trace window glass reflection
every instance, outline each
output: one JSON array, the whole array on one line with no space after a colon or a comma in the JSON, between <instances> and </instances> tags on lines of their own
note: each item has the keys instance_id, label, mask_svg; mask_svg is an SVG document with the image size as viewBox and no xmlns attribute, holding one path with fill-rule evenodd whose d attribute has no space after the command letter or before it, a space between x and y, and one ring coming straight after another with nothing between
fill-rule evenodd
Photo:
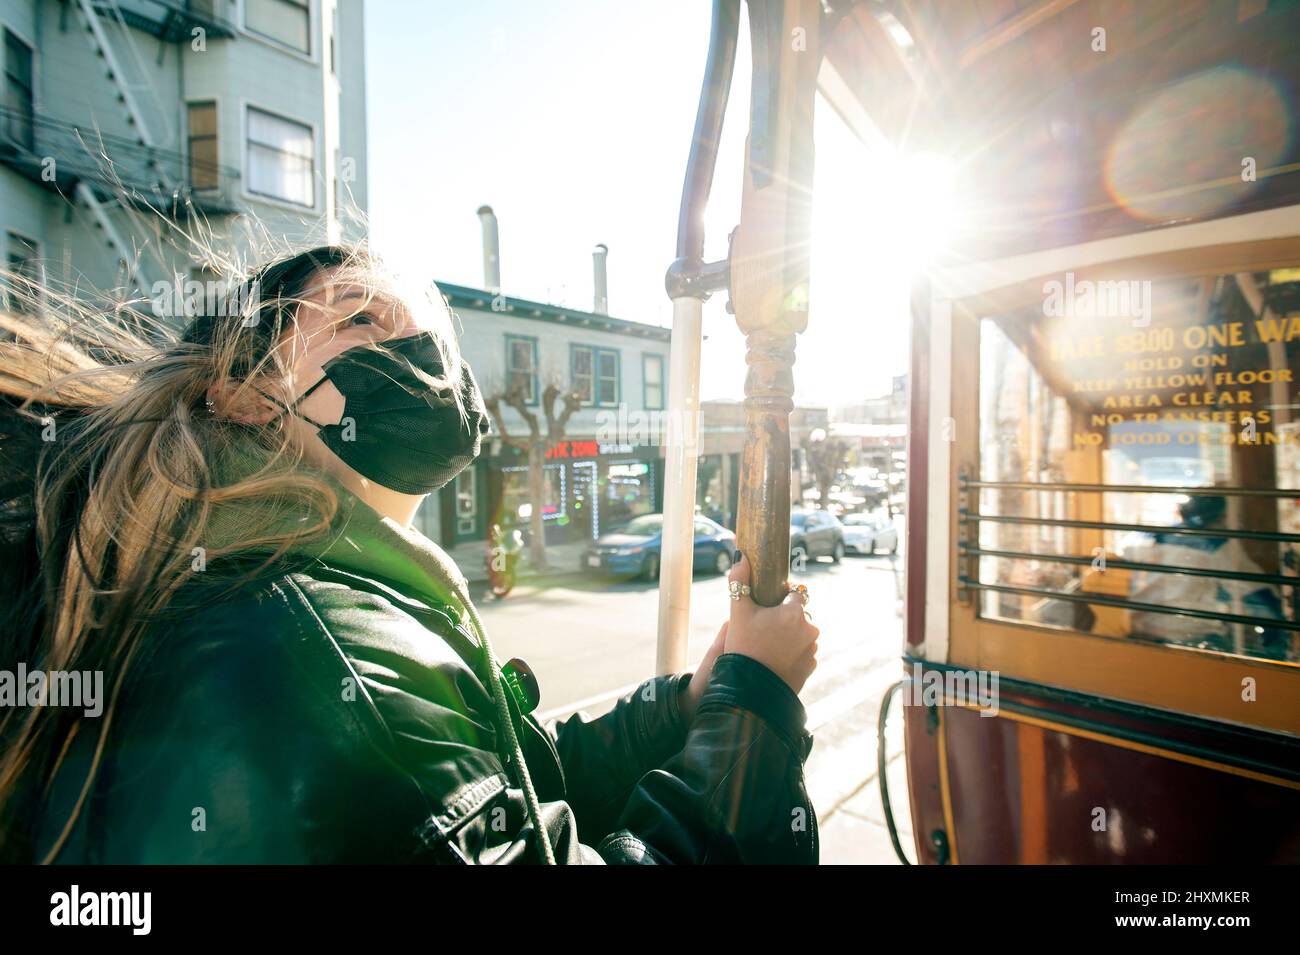
<instances>
[{"instance_id":1,"label":"window glass reflection","mask_svg":"<svg viewBox=\"0 0 1300 955\"><path fill-rule=\"evenodd\" d=\"M1275 493L1300 487L1300 415L1294 371L1300 363L1300 269L1156 281L1094 282L1067 275L1045 283L1043 301L1027 309L982 320L980 338L980 482L995 485L978 490L978 553L965 572L978 578L982 615L1272 659L1297 660L1295 575L1300 564L1300 498Z\"/></svg>"}]
</instances>

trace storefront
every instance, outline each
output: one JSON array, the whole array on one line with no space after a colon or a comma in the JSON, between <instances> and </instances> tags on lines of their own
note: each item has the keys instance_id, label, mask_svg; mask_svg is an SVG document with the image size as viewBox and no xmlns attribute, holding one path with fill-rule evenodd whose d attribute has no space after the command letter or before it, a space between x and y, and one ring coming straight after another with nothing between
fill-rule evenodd
<instances>
[{"instance_id":1,"label":"storefront","mask_svg":"<svg viewBox=\"0 0 1300 955\"><path fill-rule=\"evenodd\" d=\"M659 511L662 506L662 461L658 447L623 444L605 444L589 439L567 439L548 447L544 472L543 517L548 545L591 539L638 515ZM490 520L527 529L531 513L527 455L505 446L500 454L479 462L442 491L441 542L448 547L485 538Z\"/></svg>"}]
</instances>

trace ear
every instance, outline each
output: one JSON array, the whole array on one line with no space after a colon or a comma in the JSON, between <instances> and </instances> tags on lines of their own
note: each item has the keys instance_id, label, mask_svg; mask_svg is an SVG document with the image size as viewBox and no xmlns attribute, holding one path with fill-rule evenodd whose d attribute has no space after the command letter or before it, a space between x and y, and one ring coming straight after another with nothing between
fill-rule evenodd
<instances>
[{"instance_id":1,"label":"ear","mask_svg":"<svg viewBox=\"0 0 1300 955\"><path fill-rule=\"evenodd\" d=\"M266 425L284 411L254 386L238 379L229 379L224 382L211 385L205 395L213 414L247 425Z\"/></svg>"}]
</instances>

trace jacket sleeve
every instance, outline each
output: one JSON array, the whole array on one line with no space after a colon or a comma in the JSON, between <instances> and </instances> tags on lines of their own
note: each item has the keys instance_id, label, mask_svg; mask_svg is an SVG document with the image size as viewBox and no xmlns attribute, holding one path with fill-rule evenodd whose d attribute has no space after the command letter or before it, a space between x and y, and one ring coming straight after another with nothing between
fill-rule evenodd
<instances>
[{"instance_id":1,"label":"jacket sleeve","mask_svg":"<svg viewBox=\"0 0 1300 955\"><path fill-rule=\"evenodd\" d=\"M715 662L713 675L682 749L659 769L650 771L637 783L620 817L620 830L603 840L599 849L606 861L617 863L760 863L815 864L818 860L817 822L804 785L802 768L813 742L804 729L805 712L797 697L777 675L752 658L726 653Z\"/></svg>"},{"instance_id":2,"label":"jacket sleeve","mask_svg":"<svg viewBox=\"0 0 1300 955\"><path fill-rule=\"evenodd\" d=\"M685 744L687 727L679 700L691 680L690 674L651 678L618 701L608 713L594 719L581 712L549 726L563 770L569 802L582 822L584 837L597 840L612 832L634 787L646 773L670 760Z\"/></svg>"}]
</instances>

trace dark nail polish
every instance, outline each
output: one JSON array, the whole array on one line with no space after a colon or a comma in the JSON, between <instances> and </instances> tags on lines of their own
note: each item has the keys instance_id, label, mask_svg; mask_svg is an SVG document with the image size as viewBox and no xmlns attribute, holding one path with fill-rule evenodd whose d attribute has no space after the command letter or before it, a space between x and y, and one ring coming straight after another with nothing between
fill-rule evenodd
<instances>
[{"instance_id":1,"label":"dark nail polish","mask_svg":"<svg viewBox=\"0 0 1300 955\"><path fill-rule=\"evenodd\" d=\"M739 549L736 549L732 555L733 559L733 563L738 563L740 560L742 555Z\"/></svg>"}]
</instances>

